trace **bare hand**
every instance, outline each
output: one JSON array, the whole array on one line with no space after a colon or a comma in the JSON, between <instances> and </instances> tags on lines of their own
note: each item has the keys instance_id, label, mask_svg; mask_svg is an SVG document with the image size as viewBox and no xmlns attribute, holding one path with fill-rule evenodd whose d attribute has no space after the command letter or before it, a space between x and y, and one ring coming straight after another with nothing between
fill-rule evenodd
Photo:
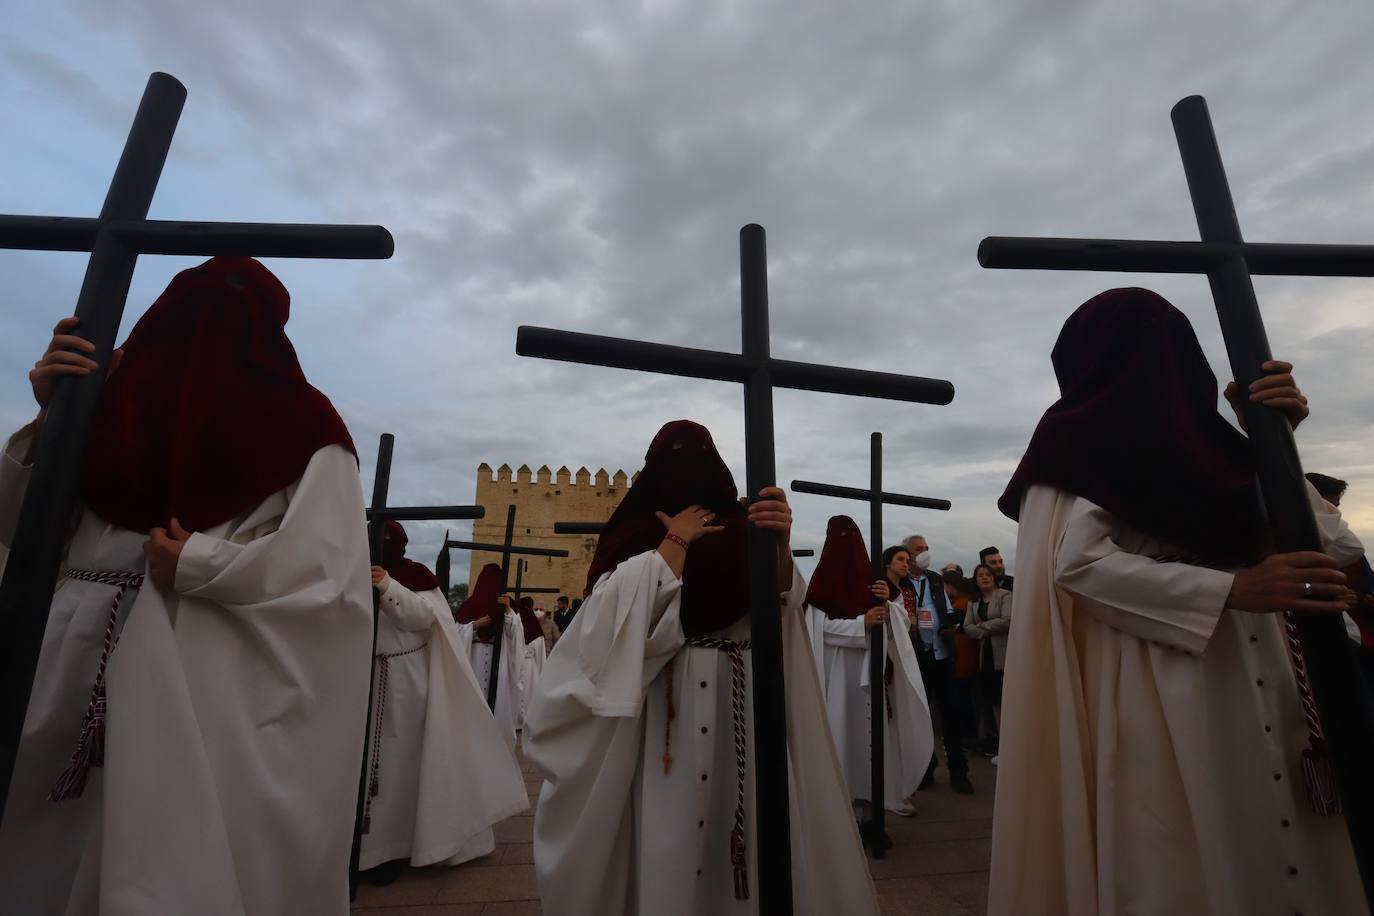
<instances>
[{"instance_id":1,"label":"bare hand","mask_svg":"<svg viewBox=\"0 0 1374 916\"><path fill-rule=\"evenodd\" d=\"M1249 402L1260 403L1283 412L1294 430L1310 415L1307 399L1298 387L1292 372L1292 364L1278 360L1269 360L1262 364L1263 375L1249 386ZM1224 394L1234 411L1241 429L1247 429L1238 385L1233 381L1227 384Z\"/></svg>"},{"instance_id":2,"label":"bare hand","mask_svg":"<svg viewBox=\"0 0 1374 916\"><path fill-rule=\"evenodd\" d=\"M508 609L511 609L511 599L509 595L502 595L497 598L498 604Z\"/></svg>"},{"instance_id":3,"label":"bare hand","mask_svg":"<svg viewBox=\"0 0 1374 916\"><path fill-rule=\"evenodd\" d=\"M760 528L777 532L784 544L789 543L792 524L792 512L787 500L785 491L777 487L769 487L761 490L758 501L749 505L743 498L740 503L747 504L748 518L751 523Z\"/></svg>"},{"instance_id":4,"label":"bare hand","mask_svg":"<svg viewBox=\"0 0 1374 916\"><path fill-rule=\"evenodd\" d=\"M1347 581L1336 560L1319 552L1306 551L1271 555L1258 564L1236 573L1226 606L1253 613L1275 613L1289 611L1317 613L1340 613L1355 604L1356 596L1347 586Z\"/></svg>"},{"instance_id":5,"label":"bare hand","mask_svg":"<svg viewBox=\"0 0 1374 916\"><path fill-rule=\"evenodd\" d=\"M884 579L878 579L870 587L871 593L884 601L891 600L891 591L888 582Z\"/></svg>"},{"instance_id":6,"label":"bare hand","mask_svg":"<svg viewBox=\"0 0 1374 916\"><path fill-rule=\"evenodd\" d=\"M698 505L693 505L684 509L672 518L662 511L656 511L656 517L665 527L668 533L681 538L689 544L704 536L722 531L724 527L710 524L715 518L715 512Z\"/></svg>"},{"instance_id":7,"label":"bare hand","mask_svg":"<svg viewBox=\"0 0 1374 916\"><path fill-rule=\"evenodd\" d=\"M490 625L492 621L490 615L486 615L474 621L473 625L475 629L483 629Z\"/></svg>"},{"instance_id":8,"label":"bare hand","mask_svg":"<svg viewBox=\"0 0 1374 916\"><path fill-rule=\"evenodd\" d=\"M40 416L44 415L51 397L54 381L61 376L87 376L100 366L91 356L95 351L95 344L70 332L79 324L79 319L75 317L61 319L55 327L48 348L29 374L33 395L40 408ZM122 350L116 350L112 355L110 366L111 373L122 357Z\"/></svg>"},{"instance_id":9,"label":"bare hand","mask_svg":"<svg viewBox=\"0 0 1374 916\"><path fill-rule=\"evenodd\" d=\"M149 531L149 538L143 548L148 564L150 575L156 585L170 592L174 587L176 571L180 556L185 545L191 534L183 529L176 518L171 518L169 528L154 527Z\"/></svg>"},{"instance_id":10,"label":"bare hand","mask_svg":"<svg viewBox=\"0 0 1374 916\"><path fill-rule=\"evenodd\" d=\"M871 629L884 624L887 618L888 611L885 606L877 606L865 612L864 617L865 629Z\"/></svg>"},{"instance_id":11,"label":"bare hand","mask_svg":"<svg viewBox=\"0 0 1374 916\"><path fill-rule=\"evenodd\" d=\"M375 565L371 567L371 580L373 587L378 586L387 575L385 571L382 567Z\"/></svg>"}]
</instances>

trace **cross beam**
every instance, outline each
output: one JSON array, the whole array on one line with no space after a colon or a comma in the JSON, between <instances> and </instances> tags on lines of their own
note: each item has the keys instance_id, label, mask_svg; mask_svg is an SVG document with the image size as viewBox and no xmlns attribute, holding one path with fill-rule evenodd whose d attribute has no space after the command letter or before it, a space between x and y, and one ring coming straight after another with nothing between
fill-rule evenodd
<instances>
[{"instance_id":1,"label":"cross beam","mask_svg":"<svg viewBox=\"0 0 1374 916\"><path fill-rule=\"evenodd\" d=\"M606 528L607 522L555 522L554 529L555 534L600 534Z\"/></svg>"},{"instance_id":2,"label":"cross beam","mask_svg":"<svg viewBox=\"0 0 1374 916\"><path fill-rule=\"evenodd\" d=\"M455 520L478 519L485 516L485 508L479 505L467 505L416 507L392 507L387 504L395 439L394 435L385 433L380 436L371 504L365 513L368 523L370 563L375 566L382 564L386 520ZM380 608L379 594L374 587L372 591L373 604L372 643L368 706L364 733L363 750L350 863L350 893L356 892L356 887L368 778L369 741L372 731L372 709L375 691L375 660Z\"/></svg>"},{"instance_id":3,"label":"cross beam","mask_svg":"<svg viewBox=\"0 0 1374 916\"><path fill-rule=\"evenodd\" d=\"M561 589L545 587L523 587L523 574L528 565L528 561L522 559L517 563L516 572L516 579L514 589L514 597L518 600L523 594L554 594L561 593Z\"/></svg>"},{"instance_id":4,"label":"cross beam","mask_svg":"<svg viewBox=\"0 0 1374 916\"><path fill-rule=\"evenodd\" d=\"M151 74L98 218L0 215L0 248L91 253L74 311L81 323L71 332L96 344L92 359L107 367L123 314L137 258L141 254L249 255L262 257L387 258L394 252L391 235L381 226L282 225L156 221L146 219L187 93L181 83L165 73ZM70 519L75 511L85 451L104 380L103 371L80 377L62 377L56 382L47 417L35 444L33 469L12 541L13 547L0 590L0 618L7 623L0 668L0 819L3 813Z\"/></svg>"},{"instance_id":5,"label":"cross beam","mask_svg":"<svg viewBox=\"0 0 1374 916\"><path fill-rule=\"evenodd\" d=\"M860 829L874 859L883 859L892 842L885 829L885 676L886 651L884 627L878 626L868 629L871 695L870 713L871 745L871 810L869 820ZM870 438L870 488L861 489L800 480L791 481L793 492L865 501L870 507L870 554L874 579L885 576L881 561L883 550L883 508L885 504L948 511L951 507L950 501L885 492L882 488L882 433L873 431Z\"/></svg>"},{"instance_id":6,"label":"cross beam","mask_svg":"<svg viewBox=\"0 0 1374 916\"><path fill-rule=\"evenodd\" d=\"M764 488L776 485L772 391L777 387L946 405L953 399L953 385L946 381L776 359L770 352L765 231L758 225L747 225L740 232L741 294L741 353L728 353L524 326L517 329L517 355L740 383L745 390L746 494L751 503ZM760 912L785 914L792 911L788 769L781 624L778 614L778 538L772 533L749 525L748 552L753 678L753 724L755 736L755 848L757 852Z\"/></svg>"},{"instance_id":7,"label":"cross beam","mask_svg":"<svg viewBox=\"0 0 1374 916\"><path fill-rule=\"evenodd\" d=\"M1190 242L988 237L979 245L978 258L982 267L1130 271L1207 274L1234 378L1242 391L1262 375L1261 364L1272 357L1251 277L1257 275L1374 277L1374 245L1261 244L1244 241L1206 101L1198 95L1180 100L1171 116L1202 241ZM1367 776L1374 771L1374 718L1360 688L1355 660L1338 616L1298 615L1301 644L1337 781L1347 826L1368 901L1374 904L1374 785ZM1321 550L1321 544L1291 426L1279 412L1247 401L1243 408L1262 493L1276 549L1280 551Z\"/></svg>"}]
</instances>

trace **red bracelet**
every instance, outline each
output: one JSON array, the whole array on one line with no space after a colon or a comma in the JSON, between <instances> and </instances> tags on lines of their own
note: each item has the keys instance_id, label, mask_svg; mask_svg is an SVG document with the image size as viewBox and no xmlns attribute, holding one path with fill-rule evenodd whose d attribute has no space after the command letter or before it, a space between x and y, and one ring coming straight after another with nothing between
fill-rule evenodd
<instances>
[{"instance_id":1,"label":"red bracelet","mask_svg":"<svg viewBox=\"0 0 1374 916\"><path fill-rule=\"evenodd\" d=\"M664 535L664 540L670 541L680 546L685 551L689 549L689 544L686 540L671 532L669 532Z\"/></svg>"}]
</instances>

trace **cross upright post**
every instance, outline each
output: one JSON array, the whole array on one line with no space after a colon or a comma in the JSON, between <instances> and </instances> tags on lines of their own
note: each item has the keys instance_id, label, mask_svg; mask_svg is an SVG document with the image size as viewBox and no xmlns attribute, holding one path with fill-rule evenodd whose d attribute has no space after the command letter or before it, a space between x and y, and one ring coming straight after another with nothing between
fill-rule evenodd
<instances>
[{"instance_id":1,"label":"cross upright post","mask_svg":"<svg viewBox=\"0 0 1374 916\"><path fill-rule=\"evenodd\" d=\"M517 564L516 571L516 579L513 592L516 600L527 594L553 594L561 592L560 588L548 587L524 587L523 582L523 573L528 567L528 560L520 559Z\"/></svg>"},{"instance_id":2,"label":"cross upright post","mask_svg":"<svg viewBox=\"0 0 1374 916\"><path fill-rule=\"evenodd\" d=\"M983 267L1207 274L1233 375L1242 392L1259 377L1271 351L1252 282L1253 275L1374 277L1374 245L1329 245L1244 242L1207 105L1201 96L1190 96L1174 106L1171 116L1202 241L1192 242L1097 239L988 237L979 245L978 258ZM1361 690L1355 660L1339 617L1295 614L1306 666L1339 789L1341 805L1368 901L1374 906L1374 785L1367 776L1374 771L1374 715ZM1247 401L1243 409L1264 503L1276 549L1282 552L1322 549L1291 426L1281 413Z\"/></svg>"},{"instance_id":3,"label":"cross upright post","mask_svg":"<svg viewBox=\"0 0 1374 916\"><path fill-rule=\"evenodd\" d=\"M393 459L395 436L385 432L380 436L371 503L366 513L368 527L370 563L375 566L382 565L386 520L454 520L477 519L484 517L485 509L478 505L393 507L388 505L389 486ZM369 744L372 730L372 710L375 688L375 661L380 609L379 593L374 587L372 591L373 605L371 666L370 670L369 693L353 839L350 861L350 889L355 891L367 800Z\"/></svg>"},{"instance_id":4,"label":"cross upright post","mask_svg":"<svg viewBox=\"0 0 1374 916\"><path fill-rule=\"evenodd\" d=\"M440 562L447 568L447 554L450 549L463 549L479 552L491 552L501 554L501 592L505 594L509 586L510 561L512 556L568 557L567 550L546 548L520 547L513 546L516 506L511 503L508 507L503 543L499 545L468 541L446 540L440 554ZM504 625L497 623L492 638L492 659L487 688L487 697L490 708L495 712L499 679L499 666L502 648Z\"/></svg>"},{"instance_id":5,"label":"cross upright post","mask_svg":"<svg viewBox=\"0 0 1374 916\"><path fill-rule=\"evenodd\" d=\"M380 226L286 225L150 221L147 216L186 97L185 87L168 73L151 74L98 218L67 218L0 214L0 248L84 252L91 254L74 311L80 322L71 332L95 344L91 358L108 367L139 254L220 255L327 258L389 258L394 250L390 234ZM0 656L0 819L3 813L70 519L77 507L78 490L90 428L97 410L105 372L57 379L45 421L35 443L33 469L12 540L13 546L0 589L0 616L8 630Z\"/></svg>"},{"instance_id":6,"label":"cross upright post","mask_svg":"<svg viewBox=\"0 0 1374 916\"><path fill-rule=\"evenodd\" d=\"M746 494L749 502L758 501L760 491L775 484L772 389L778 387L945 405L953 399L953 386L947 381L782 360L770 354L765 233L762 227L750 224L740 231L742 353L735 354L524 326L517 329L517 355L739 383L744 387L746 434ZM753 726L755 738L755 825L760 913L783 914L792 912L789 794L781 625L778 613L778 537L750 525L748 547L753 675Z\"/></svg>"},{"instance_id":7,"label":"cross upright post","mask_svg":"<svg viewBox=\"0 0 1374 916\"><path fill-rule=\"evenodd\" d=\"M885 700L886 648L884 627L879 626L868 629L870 665L871 793L871 811L869 819L860 829L874 858L883 859L892 842L885 829ZM870 555L874 579L885 576L881 560L883 549L883 504L942 510L951 509L950 501L883 492L882 475L882 433L873 431L870 438L870 488L865 490L800 480L792 481L791 488L794 492L867 501L870 509Z\"/></svg>"}]
</instances>

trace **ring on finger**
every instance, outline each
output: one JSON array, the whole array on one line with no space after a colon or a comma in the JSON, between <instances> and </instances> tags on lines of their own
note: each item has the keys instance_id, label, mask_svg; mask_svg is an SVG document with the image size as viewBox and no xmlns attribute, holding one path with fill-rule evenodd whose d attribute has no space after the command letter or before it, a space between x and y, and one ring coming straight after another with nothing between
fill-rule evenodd
<instances>
[{"instance_id":1,"label":"ring on finger","mask_svg":"<svg viewBox=\"0 0 1374 916\"><path fill-rule=\"evenodd\" d=\"M1312 583L1308 582L1304 584L1304 597L1310 597L1313 593L1313 588Z\"/></svg>"}]
</instances>

